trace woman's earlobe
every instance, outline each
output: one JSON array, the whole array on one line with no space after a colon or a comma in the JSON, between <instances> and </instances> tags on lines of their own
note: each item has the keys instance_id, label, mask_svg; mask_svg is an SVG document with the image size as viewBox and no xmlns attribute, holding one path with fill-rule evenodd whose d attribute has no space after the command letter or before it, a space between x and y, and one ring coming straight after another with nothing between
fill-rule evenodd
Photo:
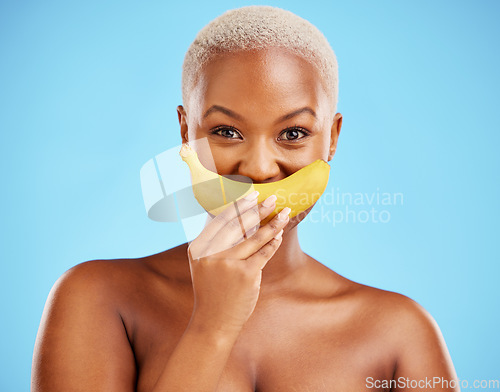
<instances>
[{"instance_id":1,"label":"woman's earlobe","mask_svg":"<svg viewBox=\"0 0 500 392\"><path fill-rule=\"evenodd\" d=\"M331 147L329 153L328 158L328 162L332 160L335 154L336 148L337 147L333 147L332 149Z\"/></svg>"}]
</instances>

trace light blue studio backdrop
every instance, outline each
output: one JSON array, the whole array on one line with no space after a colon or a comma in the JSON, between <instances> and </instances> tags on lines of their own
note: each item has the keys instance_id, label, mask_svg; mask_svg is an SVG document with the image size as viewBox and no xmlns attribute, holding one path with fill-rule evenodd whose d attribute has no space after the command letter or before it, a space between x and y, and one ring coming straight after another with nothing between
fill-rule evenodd
<instances>
[{"instance_id":1,"label":"light blue studio backdrop","mask_svg":"<svg viewBox=\"0 0 500 392\"><path fill-rule=\"evenodd\" d=\"M461 380L500 379L499 297L498 204L499 178L498 73L499 3L494 1L390 2L275 2L268 3L289 9L314 23L329 39L338 57L340 77L340 98L338 108L345 118L327 192L330 196L315 207L315 220L300 224L301 244L306 251L329 267L355 281L406 294L427 308L441 327ZM152 1L0 2L0 112L2 176L1 211L2 298L0 391L28 391L33 347L45 300L57 277L75 264L92 259L139 257L162 251L185 241L180 223L156 223L147 218L141 192L139 170L150 158L180 143L175 107L181 102L180 79L183 54L199 29L227 9L251 3L219 1L209 3Z\"/></svg>"}]
</instances>

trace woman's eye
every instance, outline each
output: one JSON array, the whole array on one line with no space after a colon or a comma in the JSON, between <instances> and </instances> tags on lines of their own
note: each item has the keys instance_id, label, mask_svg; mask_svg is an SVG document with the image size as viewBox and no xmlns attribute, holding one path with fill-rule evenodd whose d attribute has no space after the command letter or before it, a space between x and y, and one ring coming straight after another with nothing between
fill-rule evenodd
<instances>
[{"instance_id":1,"label":"woman's eye","mask_svg":"<svg viewBox=\"0 0 500 392\"><path fill-rule=\"evenodd\" d=\"M308 132L299 128L295 127L293 128L289 128L284 130L281 134L279 138L281 140L285 140L290 141L302 139L304 137L308 135ZM303 135L302 137L300 136Z\"/></svg>"},{"instance_id":2,"label":"woman's eye","mask_svg":"<svg viewBox=\"0 0 500 392\"><path fill-rule=\"evenodd\" d=\"M228 127L221 127L214 129L211 134L216 134L222 136L226 138L237 139L241 139L241 137L236 129Z\"/></svg>"}]
</instances>

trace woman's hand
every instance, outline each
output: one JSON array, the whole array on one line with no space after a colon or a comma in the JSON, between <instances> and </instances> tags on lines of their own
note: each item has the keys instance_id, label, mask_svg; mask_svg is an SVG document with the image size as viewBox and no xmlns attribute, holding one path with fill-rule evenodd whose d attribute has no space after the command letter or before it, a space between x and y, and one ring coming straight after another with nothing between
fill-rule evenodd
<instances>
[{"instance_id":1,"label":"woman's hand","mask_svg":"<svg viewBox=\"0 0 500 392\"><path fill-rule=\"evenodd\" d=\"M259 205L257 203L257 191L245 198L231 204L205 227L202 232L188 247L188 253L194 292L194 307L191 323L204 330L208 329L228 333L238 333L251 315L255 308L259 294L262 274L262 270L281 244L283 229L288 222L290 209L286 208L267 224L259 228L260 221L266 217L274 210L276 197L272 196Z\"/></svg>"}]
</instances>

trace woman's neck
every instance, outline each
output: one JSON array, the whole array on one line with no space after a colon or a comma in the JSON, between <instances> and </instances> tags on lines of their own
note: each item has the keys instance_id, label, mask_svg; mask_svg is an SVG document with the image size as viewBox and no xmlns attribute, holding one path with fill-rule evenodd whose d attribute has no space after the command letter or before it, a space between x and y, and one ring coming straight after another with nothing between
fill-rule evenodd
<instances>
[{"instance_id":1,"label":"woman's neck","mask_svg":"<svg viewBox=\"0 0 500 392\"><path fill-rule=\"evenodd\" d=\"M263 269L262 274L261 290L266 291L283 288L289 284L292 279L296 276L296 272L306 265L308 257L302 250L299 243L297 225L290 230L283 233L282 243L276 252Z\"/></svg>"}]
</instances>

